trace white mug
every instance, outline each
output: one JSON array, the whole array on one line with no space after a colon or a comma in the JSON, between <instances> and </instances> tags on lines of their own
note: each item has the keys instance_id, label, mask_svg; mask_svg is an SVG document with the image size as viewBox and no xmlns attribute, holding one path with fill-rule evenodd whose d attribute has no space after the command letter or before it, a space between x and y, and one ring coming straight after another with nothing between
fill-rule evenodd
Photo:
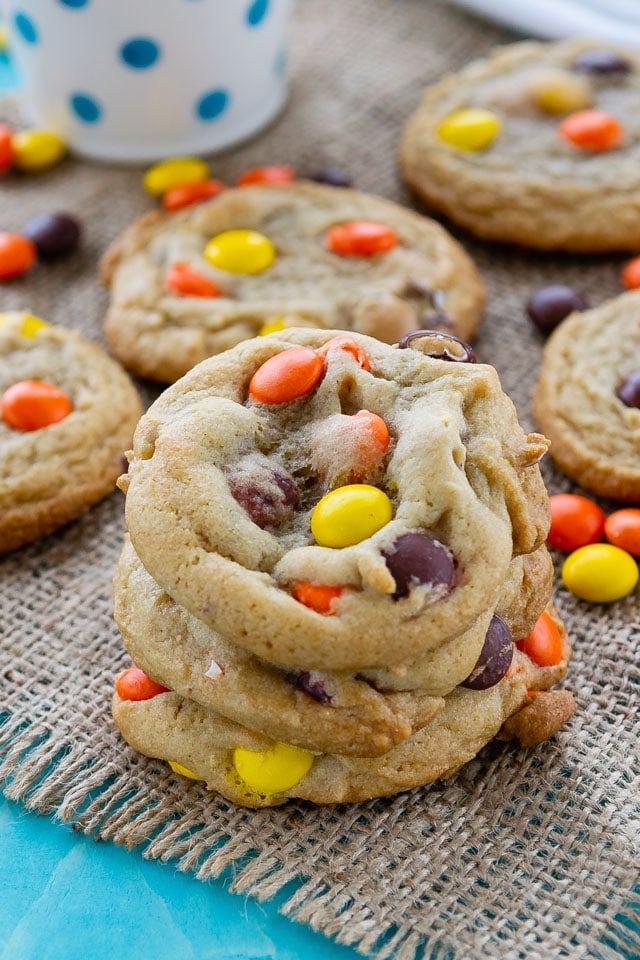
<instances>
[{"instance_id":1,"label":"white mug","mask_svg":"<svg viewBox=\"0 0 640 960\"><path fill-rule=\"evenodd\" d=\"M254 134L269 123L283 107L287 94L286 64L287 34L291 0L7 0L6 16L21 83L27 122L57 132L75 152L88 158L112 161L149 162L171 156L206 153L226 148Z\"/></svg>"}]
</instances>

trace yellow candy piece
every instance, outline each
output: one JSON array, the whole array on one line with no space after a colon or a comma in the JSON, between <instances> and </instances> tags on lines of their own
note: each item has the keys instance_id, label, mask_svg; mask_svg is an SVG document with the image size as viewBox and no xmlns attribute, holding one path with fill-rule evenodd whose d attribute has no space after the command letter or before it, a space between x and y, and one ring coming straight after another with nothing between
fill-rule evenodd
<instances>
[{"instance_id":1,"label":"yellow candy piece","mask_svg":"<svg viewBox=\"0 0 640 960\"><path fill-rule=\"evenodd\" d=\"M314 759L313 754L306 750L280 742L275 742L271 748L265 751L253 751L240 747L234 748L232 756L232 763L241 780L256 793L269 796L285 791L298 783L309 772Z\"/></svg>"},{"instance_id":2,"label":"yellow candy piece","mask_svg":"<svg viewBox=\"0 0 640 960\"><path fill-rule=\"evenodd\" d=\"M265 323L258 332L258 336L266 336L273 333L279 332L287 328L283 319L278 319L273 321Z\"/></svg>"},{"instance_id":3,"label":"yellow candy piece","mask_svg":"<svg viewBox=\"0 0 640 960\"><path fill-rule=\"evenodd\" d=\"M167 159L155 164L145 172L143 180L144 189L153 196L161 196L171 188L189 183L199 182L209 178L210 173L208 163L198 158L183 157Z\"/></svg>"},{"instance_id":4,"label":"yellow candy piece","mask_svg":"<svg viewBox=\"0 0 640 960\"><path fill-rule=\"evenodd\" d=\"M324 496L314 508L311 518L311 531L317 543L322 546L340 548L356 544L370 537L390 521L393 513L391 501L385 493L376 487L366 484L352 484L337 488Z\"/></svg>"},{"instance_id":5,"label":"yellow candy piece","mask_svg":"<svg viewBox=\"0 0 640 960\"><path fill-rule=\"evenodd\" d=\"M4 23L0 23L0 54L7 52L9 48L9 42L8 29Z\"/></svg>"},{"instance_id":6,"label":"yellow candy piece","mask_svg":"<svg viewBox=\"0 0 640 960\"><path fill-rule=\"evenodd\" d=\"M204 257L213 266L223 271L235 274L254 274L261 273L272 265L275 259L276 253L273 243L265 236L255 231L247 229L232 229L219 234L211 239L207 244L204 251Z\"/></svg>"},{"instance_id":7,"label":"yellow candy piece","mask_svg":"<svg viewBox=\"0 0 640 960\"><path fill-rule=\"evenodd\" d=\"M492 112L484 109L474 108L457 110L448 116L438 126L436 132L438 137L444 142L460 150L469 151L478 151L486 149L493 141L500 131L501 125L499 118Z\"/></svg>"},{"instance_id":8,"label":"yellow candy piece","mask_svg":"<svg viewBox=\"0 0 640 960\"><path fill-rule=\"evenodd\" d=\"M26 338L34 338L40 330L51 325L33 315L27 314L22 319L22 323L19 333ZM0 329L8 325L15 315L8 312L4 313L0 313Z\"/></svg>"},{"instance_id":9,"label":"yellow candy piece","mask_svg":"<svg viewBox=\"0 0 640 960\"><path fill-rule=\"evenodd\" d=\"M37 172L46 170L54 166L63 159L67 151L66 143L56 134L48 130L34 129L27 129L15 133L11 139L12 146L14 153L14 164L17 168L26 172Z\"/></svg>"},{"instance_id":10,"label":"yellow candy piece","mask_svg":"<svg viewBox=\"0 0 640 960\"><path fill-rule=\"evenodd\" d=\"M630 593L635 587L639 578L638 566L632 556L617 546L603 543L585 545L571 553L566 559L562 568L562 578L565 585L571 592L582 599L595 603L607 603L620 599Z\"/></svg>"},{"instance_id":11,"label":"yellow candy piece","mask_svg":"<svg viewBox=\"0 0 640 960\"><path fill-rule=\"evenodd\" d=\"M28 314L24 317L21 329L20 331L21 335L27 338L33 338L43 329L50 326L48 323L33 315Z\"/></svg>"},{"instance_id":12,"label":"yellow candy piece","mask_svg":"<svg viewBox=\"0 0 640 960\"><path fill-rule=\"evenodd\" d=\"M545 112L552 115L559 115L589 108L593 102L593 94L588 81L585 77L562 70L555 70L551 69L535 77L529 85L528 90L535 103Z\"/></svg>"},{"instance_id":13,"label":"yellow candy piece","mask_svg":"<svg viewBox=\"0 0 640 960\"><path fill-rule=\"evenodd\" d=\"M197 781L201 781L204 779L187 768L175 761L168 760L168 762L172 770L176 773L183 776Z\"/></svg>"}]
</instances>

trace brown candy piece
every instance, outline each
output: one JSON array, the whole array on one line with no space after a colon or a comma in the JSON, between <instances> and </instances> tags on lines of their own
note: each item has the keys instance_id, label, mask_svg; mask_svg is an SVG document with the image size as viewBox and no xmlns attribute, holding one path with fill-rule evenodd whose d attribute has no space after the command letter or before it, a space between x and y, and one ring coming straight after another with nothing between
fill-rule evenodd
<instances>
[{"instance_id":1,"label":"brown candy piece","mask_svg":"<svg viewBox=\"0 0 640 960\"><path fill-rule=\"evenodd\" d=\"M405 335L398 343L399 349L411 348L416 349L428 356L445 361L473 363L477 363L477 357L469 345L457 337L437 330L418 330Z\"/></svg>"},{"instance_id":2,"label":"brown candy piece","mask_svg":"<svg viewBox=\"0 0 640 960\"><path fill-rule=\"evenodd\" d=\"M542 334L548 335L571 313L575 311L583 311L588 308L588 303L583 294L571 287L559 284L554 284L539 289L533 292L528 301L526 307L527 312L532 322Z\"/></svg>"},{"instance_id":3,"label":"brown candy piece","mask_svg":"<svg viewBox=\"0 0 640 960\"><path fill-rule=\"evenodd\" d=\"M610 76L623 76L631 72L631 63L610 50L597 48L585 51L576 58L573 64L574 69L595 75Z\"/></svg>"},{"instance_id":4,"label":"brown candy piece","mask_svg":"<svg viewBox=\"0 0 640 960\"><path fill-rule=\"evenodd\" d=\"M321 674L316 671L304 671L297 675L296 684L296 688L306 694L321 705L329 706L332 702L332 698L327 689L324 679Z\"/></svg>"},{"instance_id":5,"label":"brown candy piece","mask_svg":"<svg viewBox=\"0 0 640 960\"><path fill-rule=\"evenodd\" d=\"M259 527L264 528L269 526L278 527L289 521L300 504L300 492L295 480L283 471L263 460L248 457L237 464L233 472L227 477L231 494Z\"/></svg>"},{"instance_id":6,"label":"brown candy piece","mask_svg":"<svg viewBox=\"0 0 640 960\"><path fill-rule=\"evenodd\" d=\"M389 570L396 584L396 589L392 596L395 601L408 596L412 586L422 584L429 584L436 587L443 587L449 592L456 584L456 567L454 558L449 549L429 534L421 532L409 532L397 538L390 549L382 552Z\"/></svg>"},{"instance_id":7,"label":"brown candy piece","mask_svg":"<svg viewBox=\"0 0 640 960\"><path fill-rule=\"evenodd\" d=\"M618 387L616 391L616 395L626 406L631 407L640 408L640 369L632 372Z\"/></svg>"},{"instance_id":8,"label":"brown candy piece","mask_svg":"<svg viewBox=\"0 0 640 960\"><path fill-rule=\"evenodd\" d=\"M513 659L514 647L511 633L505 621L499 615L494 615L489 625L481 653L471 674L460 686L476 690L483 690L493 686L499 682L506 673Z\"/></svg>"}]
</instances>

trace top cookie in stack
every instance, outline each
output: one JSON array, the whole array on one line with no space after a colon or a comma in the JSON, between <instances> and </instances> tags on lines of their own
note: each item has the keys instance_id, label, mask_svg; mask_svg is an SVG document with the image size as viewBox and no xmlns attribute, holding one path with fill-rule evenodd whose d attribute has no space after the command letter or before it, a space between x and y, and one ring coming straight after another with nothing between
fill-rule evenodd
<instances>
[{"instance_id":1,"label":"top cookie in stack","mask_svg":"<svg viewBox=\"0 0 640 960\"><path fill-rule=\"evenodd\" d=\"M117 615L131 655L162 687L147 702L116 695L113 712L127 739L144 752L178 761L234 800L259 806L299 795L321 803L374 796L428 782L467 761L526 701L527 689L545 689L565 671L569 647L556 626L560 653L545 675L513 643L532 629L551 598L550 562L543 544L548 525L548 501L537 463L547 446L541 435L525 435L492 367L478 364L466 344L438 332L420 332L391 347L365 336L299 329L248 341L199 365L158 399L138 426L128 477L122 478L130 536L116 580ZM308 768L294 783L257 786L236 752L267 753L276 743L311 756ZM439 729L443 737L434 757L429 745Z\"/></svg>"},{"instance_id":2,"label":"top cookie in stack","mask_svg":"<svg viewBox=\"0 0 640 960\"><path fill-rule=\"evenodd\" d=\"M548 446L540 435L525 436L492 366L468 363L469 349L441 334L412 337L396 348L362 336L342 339L333 331L297 331L251 340L199 366L158 399L138 426L127 485L126 518L133 545L150 575L179 603L234 642L274 662L311 669L359 669L411 662L467 628L497 599L512 556L533 551L544 542L548 524L548 497L536 463ZM335 594L328 617L296 598L308 583L333 589Z\"/></svg>"}]
</instances>

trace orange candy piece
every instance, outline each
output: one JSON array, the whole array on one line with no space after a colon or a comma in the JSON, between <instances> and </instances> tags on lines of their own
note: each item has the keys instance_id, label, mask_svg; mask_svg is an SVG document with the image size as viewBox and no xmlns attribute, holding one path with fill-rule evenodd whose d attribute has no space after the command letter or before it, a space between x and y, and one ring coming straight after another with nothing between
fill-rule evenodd
<instances>
[{"instance_id":1,"label":"orange candy piece","mask_svg":"<svg viewBox=\"0 0 640 960\"><path fill-rule=\"evenodd\" d=\"M612 544L622 549L636 557L640 557L640 508L625 508L614 512L606 518L604 530L606 539Z\"/></svg>"},{"instance_id":2,"label":"orange candy piece","mask_svg":"<svg viewBox=\"0 0 640 960\"><path fill-rule=\"evenodd\" d=\"M19 234L0 232L0 281L9 280L26 272L35 262L37 258L37 250L34 242Z\"/></svg>"},{"instance_id":3,"label":"orange candy piece","mask_svg":"<svg viewBox=\"0 0 640 960\"><path fill-rule=\"evenodd\" d=\"M344 257L372 257L389 251L397 245L398 237L394 230L386 225L375 221L355 220L331 227L328 231L326 237L326 243L329 250L334 253Z\"/></svg>"},{"instance_id":4,"label":"orange candy piece","mask_svg":"<svg viewBox=\"0 0 640 960\"><path fill-rule=\"evenodd\" d=\"M626 263L622 271L622 281L625 288L630 290L640 288L640 256L637 256Z\"/></svg>"},{"instance_id":5,"label":"orange candy piece","mask_svg":"<svg viewBox=\"0 0 640 960\"><path fill-rule=\"evenodd\" d=\"M385 452L388 448L390 443L390 436L389 431L385 422L381 417L367 410L362 410L354 415L354 419L365 420L370 429L373 443L381 452Z\"/></svg>"},{"instance_id":6,"label":"orange candy piece","mask_svg":"<svg viewBox=\"0 0 640 960\"><path fill-rule=\"evenodd\" d=\"M371 366L366 352L356 340L347 336L337 336L328 341L319 348L318 353L320 356L325 357L333 350L340 349L352 354L357 363L367 372L371 370Z\"/></svg>"},{"instance_id":7,"label":"orange candy piece","mask_svg":"<svg viewBox=\"0 0 640 960\"><path fill-rule=\"evenodd\" d=\"M46 427L59 422L71 413L73 406L67 395L56 386L40 380L27 380L15 383L5 391L0 402L0 412L5 423L11 428L25 432L28 432Z\"/></svg>"},{"instance_id":8,"label":"orange candy piece","mask_svg":"<svg viewBox=\"0 0 640 960\"><path fill-rule=\"evenodd\" d=\"M569 115L559 124L558 129L559 135L572 144L584 150L596 152L606 151L619 146L623 138L623 129L620 123L612 116L604 112L596 110L582 110Z\"/></svg>"},{"instance_id":9,"label":"orange candy piece","mask_svg":"<svg viewBox=\"0 0 640 960\"><path fill-rule=\"evenodd\" d=\"M249 384L249 394L251 398L265 404L276 404L292 402L308 394L318 385L324 374L324 359L311 349L306 347L295 347L274 355L262 364L255 372Z\"/></svg>"},{"instance_id":10,"label":"orange candy piece","mask_svg":"<svg viewBox=\"0 0 640 960\"><path fill-rule=\"evenodd\" d=\"M168 692L167 688L154 681L137 666L132 666L117 677L115 684L116 691L122 700L135 701L141 701L150 699L161 693Z\"/></svg>"},{"instance_id":11,"label":"orange candy piece","mask_svg":"<svg viewBox=\"0 0 640 960\"><path fill-rule=\"evenodd\" d=\"M165 277L164 286L165 291L180 296L186 296L211 298L220 296L224 293L215 283L185 263L175 263Z\"/></svg>"},{"instance_id":12,"label":"orange candy piece","mask_svg":"<svg viewBox=\"0 0 640 960\"><path fill-rule=\"evenodd\" d=\"M594 502L583 496L572 494L558 494L550 497L551 525L547 538L547 545L565 552L572 552L582 546L599 542L603 539L606 519L604 511Z\"/></svg>"},{"instance_id":13,"label":"orange candy piece","mask_svg":"<svg viewBox=\"0 0 640 960\"><path fill-rule=\"evenodd\" d=\"M294 598L304 605L319 613L326 615L335 615L334 605L343 592L344 588L324 585L319 585L309 582L298 582L294 587L292 591Z\"/></svg>"},{"instance_id":14,"label":"orange candy piece","mask_svg":"<svg viewBox=\"0 0 640 960\"><path fill-rule=\"evenodd\" d=\"M545 610L538 619L532 631L517 643L518 648L530 658L533 662L542 667L555 666L562 662L564 655L562 639L559 629L549 614Z\"/></svg>"},{"instance_id":15,"label":"orange candy piece","mask_svg":"<svg viewBox=\"0 0 640 960\"><path fill-rule=\"evenodd\" d=\"M236 186L241 187L252 185L274 185L290 183L295 180L295 171L293 167L289 165L266 165L253 168L246 171L236 180Z\"/></svg>"},{"instance_id":16,"label":"orange candy piece","mask_svg":"<svg viewBox=\"0 0 640 960\"><path fill-rule=\"evenodd\" d=\"M0 175L10 169L13 163L14 157L14 152L12 143L13 131L7 124L0 124Z\"/></svg>"},{"instance_id":17,"label":"orange candy piece","mask_svg":"<svg viewBox=\"0 0 640 960\"><path fill-rule=\"evenodd\" d=\"M174 211L214 197L225 190L225 186L221 181L214 179L200 181L181 184L171 188L162 195L162 206L169 211Z\"/></svg>"}]
</instances>

